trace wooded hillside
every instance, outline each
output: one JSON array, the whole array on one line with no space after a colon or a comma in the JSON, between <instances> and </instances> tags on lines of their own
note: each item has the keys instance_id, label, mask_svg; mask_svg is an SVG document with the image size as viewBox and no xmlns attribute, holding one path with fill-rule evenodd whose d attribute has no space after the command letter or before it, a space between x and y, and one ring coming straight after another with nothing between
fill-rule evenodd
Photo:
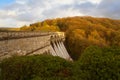
<instances>
[{"instance_id":1,"label":"wooded hillside","mask_svg":"<svg viewBox=\"0 0 120 80\"><path fill-rule=\"evenodd\" d=\"M21 30L39 31L62 31L66 32L66 43L65 43L68 50L71 55L74 59L78 59L81 54L84 50L86 48L91 45L96 45L101 47L116 46L120 46L120 20L114 20L106 18L102 18L86 17L78 17L78 16L76 17L59 18L53 19L48 19L44 21L35 23L34 24L30 24L30 26L25 26L21 27Z\"/></svg>"},{"instance_id":2,"label":"wooded hillside","mask_svg":"<svg viewBox=\"0 0 120 80\"><path fill-rule=\"evenodd\" d=\"M60 18L48 20L42 21L44 22L39 22L32 24L29 26L25 26L21 27L22 32L23 31L25 30L30 31L64 31L66 34L66 39L65 44L67 49L69 53L73 59L73 62L65 60L59 57L44 54L42 55L20 56L14 55L13 57L7 58L1 61L0 64L0 80L120 80L120 20L115 20L104 18L83 17L69 17L67 18Z\"/></svg>"}]
</instances>

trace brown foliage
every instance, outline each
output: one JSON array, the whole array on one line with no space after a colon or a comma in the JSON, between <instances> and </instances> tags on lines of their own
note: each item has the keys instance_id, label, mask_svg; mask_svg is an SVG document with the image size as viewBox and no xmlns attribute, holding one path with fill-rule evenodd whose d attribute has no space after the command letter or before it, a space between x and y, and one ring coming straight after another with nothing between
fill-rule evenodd
<instances>
[{"instance_id":1,"label":"brown foliage","mask_svg":"<svg viewBox=\"0 0 120 80\"><path fill-rule=\"evenodd\" d=\"M78 16L74 17L61 18L53 19L49 19L42 22L35 23L30 25L31 26L25 27L20 28L23 30L29 30L33 31L37 30L44 31L62 31L66 32L66 46L69 52L73 57L75 59L77 59L81 54L81 52L83 52L85 48L91 45L96 45L101 47L108 46L117 45L115 46L120 46L120 20L114 20L106 18L100 18L86 17L79 17Z\"/></svg>"}]
</instances>

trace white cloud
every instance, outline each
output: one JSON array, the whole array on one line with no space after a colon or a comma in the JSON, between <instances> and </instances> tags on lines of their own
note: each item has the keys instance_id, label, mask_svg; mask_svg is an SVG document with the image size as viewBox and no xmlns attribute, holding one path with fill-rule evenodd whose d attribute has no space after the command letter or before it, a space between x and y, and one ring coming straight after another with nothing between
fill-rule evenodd
<instances>
[{"instance_id":1,"label":"white cloud","mask_svg":"<svg viewBox=\"0 0 120 80\"><path fill-rule=\"evenodd\" d=\"M95 4L99 4L101 1L102 0L87 0Z\"/></svg>"},{"instance_id":2,"label":"white cloud","mask_svg":"<svg viewBox=\"0 0 120 80\"><path fill-rule=\"evenodd\" d=\"M5 20L0 19L0 27L20 27L21 26L30 24L31 22L22 21L18 21L13 19L3 19Z\"/></svg>"},{"instance_id":3,"label":"white cloud","mask_svg":"<svg viewBox=\"0 0 120 80\"><path fill-rule=\"evenodd\" d=\"M16 0L15 3L21 4L25 4L29 1L27 0Z\"/></svg>"},{"instance_id":4,"label":"white cloud","mask_svg":"<svg viewBox=\"0 0 120 80\"><path fill-rule=\"evenodd\" d=\"M14 4L8 5L4 6L6 7L0 8L0 24L1 22L0 27L6 26L4 27L20 27L22 25L28 24L32 22L32 23L34 22L43 20L49 18L63 17L72 16L90 15L93 16L105 16L115 18L120 18L120 17L118 17L120 9L119 6L118 1L119 3L119 0L117 0L118 2L114 1L116 0L15 0ZM110 15L110 11L115 11L113 12ZM114 7L117 6L116 8Z\"/></svg>"}]
</instances>

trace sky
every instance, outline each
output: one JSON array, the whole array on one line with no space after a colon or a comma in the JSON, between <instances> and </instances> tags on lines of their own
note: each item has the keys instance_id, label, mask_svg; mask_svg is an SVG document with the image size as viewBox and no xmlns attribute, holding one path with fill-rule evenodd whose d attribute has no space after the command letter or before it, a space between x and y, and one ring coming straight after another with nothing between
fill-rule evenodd
<instances>
[{"instance_id":1,"label":"sky","mask_svg":"<svg viewBox=\"0 0 120 80\"><path fill-rule=\"evenodd\" d=\"M105 17L115 19L120 19L120 0L0 0L0 27L20 27L24 25L28 25L35 22L42 21L46 19L59 18L65 17L80 16L86 16L101 17Z\"/></svg>"}]
</instances>

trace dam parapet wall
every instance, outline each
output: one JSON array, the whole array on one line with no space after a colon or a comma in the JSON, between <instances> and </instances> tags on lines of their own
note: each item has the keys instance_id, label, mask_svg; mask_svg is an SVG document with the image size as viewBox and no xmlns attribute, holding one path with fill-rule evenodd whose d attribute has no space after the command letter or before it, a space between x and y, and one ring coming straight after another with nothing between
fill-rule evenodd
<instances>
[{"instance_id":1,"label":"dam parapet wall","mask_svg":"<svg viewBox=\"0 0 120 80\"><path fill-rule=\"evenodd\" d=\"M20 32L14 31L4 31L0 32L0 59L10 57L16 55L20 55L18 56L25 55L42 54L50 54L54 56L59 56L63 58L68 59L69 56L65 47L63 44L63 43L65 39L64 33L62 32L43 32L35 31L37 32L23 31L18 31ZM66 55L63 54L68 54Z\"/></svg>"}]
</instances>

